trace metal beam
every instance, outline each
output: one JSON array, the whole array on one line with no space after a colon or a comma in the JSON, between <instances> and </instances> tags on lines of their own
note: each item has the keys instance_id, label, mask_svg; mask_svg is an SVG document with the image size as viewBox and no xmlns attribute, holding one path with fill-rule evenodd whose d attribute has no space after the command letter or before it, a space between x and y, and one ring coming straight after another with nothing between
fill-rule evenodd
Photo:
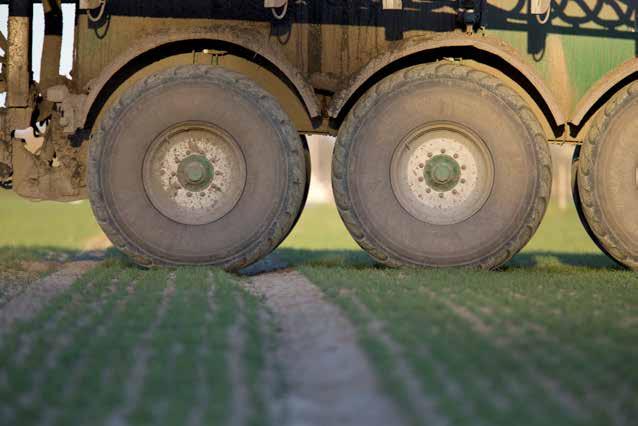
<instances>
[{"instance_id":1,"label":"metal beam","mask_svg":"<svg viewBox=\"0 0 638 426\"><path fill-rule=\"evenodd\" d=\"M10 108L14 107L23 108L29 106L29 89L31 78L31 36L32 14L32 5L23 0L10 0L9 7L8 34L8 50L6 56L7 100L7 106Z\"/></svg>"}]
</instances>

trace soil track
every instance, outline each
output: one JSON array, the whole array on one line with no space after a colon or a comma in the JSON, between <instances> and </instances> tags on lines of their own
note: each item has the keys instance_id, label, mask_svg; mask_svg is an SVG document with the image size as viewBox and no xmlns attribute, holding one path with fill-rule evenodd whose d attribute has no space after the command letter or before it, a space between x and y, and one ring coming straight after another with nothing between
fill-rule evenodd
<instances>
[{"instance_id":1,"label":"soil track","mask_svg":"<svg viewBox=\"0 0 638 426\"><path fill-rule=\"evenodd\" d=\"M94 261L76 261L68 264L61 270L46 277L31 285L20 295L11 301L0 310L0 334L6 331L17 321L26 321L34 317L40 310L44 306L48 303L56 296L68 289L76 280L91 269L97 266L98 262Z\"/></svg>"},{"instance_id":2,"label":"soil track","mask_svg":"<svg viewBox=\"0 0 638 426\"><path fill-rule=\"evenodd\" d=\"M283 392L276 396L273 392L268 400L268 410L279 425L397 425L405 424L401 412L379 388L379 383L366 357L357 344L357 335L353 326L336 306L326 301L321 291L301 274L290 270L282 270L286 265L273 256L244 271L243 287L264 301L263 314L274 320L279 332L274 344L265 350L272 374L282 374ZM99 264L100 258L87 255L86 260L70 262L62 269L32 284L22 293L0 309L0 335L12 329L16 323L31 320L57 296L69 290L74 282ZM231 424L246 424L247 391L242 381L240 360L246 336L240 333L246 318L241 313L240 320L230 331L231 350L228 354L231 371L234 415ZM149 353L136 349L136 365L127 386L127 404L117 409L111 414L110 423L118 424L130 414L138 401L131 395L138 395L145 371L135 372L145 366ZM162 316L160 314L140 343L142 349L152 334ZM170 298L177 284L174 273L169 276L168 292L163 297ZM162 302L160 312L166 311L167 299Z\"/></svg>"},{"instance_id":3,"label":"soil track","mask_svg":"<svg viewBox=\"0 0 638 426\"><path fill-rule=\"evenodd\" d=\"M364 354L358 346L355 330L338 308L325 300L320 290L299 273L290 271L258 275L252 278L246 285L249 290L263 299L274 315L280 329L277 357L284 373L287 388L283 408L286 425L402 425L403 421L397 408L380 392L378 382Z\"/></svg>"}]
</instances>

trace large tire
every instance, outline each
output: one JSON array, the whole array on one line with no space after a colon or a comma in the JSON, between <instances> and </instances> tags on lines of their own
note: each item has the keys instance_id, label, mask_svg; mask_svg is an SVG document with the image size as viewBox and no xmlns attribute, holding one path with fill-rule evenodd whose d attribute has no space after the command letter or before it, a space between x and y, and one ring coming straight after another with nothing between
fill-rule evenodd
<instances>
[{"instance_id":1,"label":"large tire","mask_svg":"<svg viewBox=\"0 0 638 426\"><path fill-rule=\"evenodd\" d=\"M89 186L91 203L99 224L115 246L142 266L183 265L214 265L230 270L239 270L257 261L275 249L290 231L301 210L307 179L303 145L294 127L275 99L247 78L219 67L203 66L182 66L155 74L128 91L106 114L92 140L89 157Z\"/></svg>"},{"instance_id":2,"label":"large tire","mask_svg":"<svg viewBox=\"0 0 638 426\"><path fill-rule=\"evenodd\" d=\"M485 73L457 64L441 63L416 66L388 77L366 93L349 114L339 132L333 163L333 186L340 214L354 239L378 261L390 266L497 268L517 253L535 233L545 212L551 188L551 162L545 136L536 118L521 98L497 79Z\"/></svg>"},{"instance_id":3,"label":"large tire","mask_svg":"<svg viewBox=\"0 0 638 426\"><path fill-rule=\"evenodd\" d=\"M310 151L308 141L306 136L302 135L301 138L301 142L303 147L306 170L306 183L303 196L302 201L301 207L294 222L293 227L294 228L300 219L307 204L308 199L310 191L311 178L312 172L312 164Z\"/></svg>"},{"instance_id":4,"label":"large tire","mask_svg":"<svg viewBox=\"0 0 638 426\"><path fill-rule=\"evenodd\" d=\"M634 83L623 90L611 99L595 117L581 150L579 164L579 193L586 222L593 235L594 240L612 259L629 268L638 270L638 222L634 213L638 210L638 143L638 119L638 83Z\"/></svg>"},{"instance_id":5,"label":"large tire","mask_svg":"<svg viewBox=\"0 0 638 426\"><path fill-rule=\"evenodd\" d=\"M575 148L572 160L571 175L571 179L572 195L575 207L580 221L587 234L601 251L609 256L609 254L593 231L586 218L580 194L579 185L580 178L579 180L578 172L580 160L581 147L580 145Z\"/></svg>"}]
</instances>

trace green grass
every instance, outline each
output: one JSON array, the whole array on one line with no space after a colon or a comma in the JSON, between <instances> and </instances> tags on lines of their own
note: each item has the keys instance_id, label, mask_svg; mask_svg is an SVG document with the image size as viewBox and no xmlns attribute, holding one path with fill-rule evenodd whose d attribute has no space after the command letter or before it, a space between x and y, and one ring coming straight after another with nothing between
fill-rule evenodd
<instances>
[{"instance_id":1,"label":"green grass","mask_svg":"<svg viewBox=\"0 0 638 426\"><path fill-rule=\"evenodd\" d=\"M69 204L46 202L34 203L20 198L10 191L0 191L0 270L19 269L20 262L33 260L56 261L63 261L83 250L90 239L99 235L101 232L93 217L90 206L86 201L74 204Z\"/></svg>"},{"instance_id":2,"label":"green grass","mask_svg":"<svg viewBox=\"0 0 638 426\"><path fill-rule=\"evenodd\" d=\"M90 239L100 235L101 231L93 218L88 202L68 204L45 202L36 203L25 200L8 191L0 190L0 307L19 294L31 283L44 274L55 269L58 264L78 255Z\"/></svg>"},{"instance_id":3,"label":"green grass","mask_svg":"<svg viewBox=\"0 0 638 426\"><path fill-rule=\"evenodd\" d=\"M99 234L100 230L92 215L88 201L71 204L44 202L35 203L21 199L11 192L5 191L0 191L0 214L2 218L0 222L0 247L30 249L34 247L73 250L82 249L88 239Z\"/></svg>"},{"instance_id":4,"label":"green grass","mask_svg":"<svg viewBox=\"0 0 638 426\"><path fill-rule=\"evenodd\" d=\"M132 425L155 424L182 425L192 416L199 420L197 424L227 424L232 415L233 381L230 365L231 357L235 357L240 366L240 381L246 389L243 410L247 417L247 425L269 424L260 377L265 366L264 347L272 338L273 326L258 321L260 306L257 300L239 287L236 278L225 273L203 268L180 269L176 271L141 271L114 257L74 284L72 289L47 306L35 319L19 325L0 341L0 417L6 420L3 424L26 425L44 423L58 425L81 424L105 424L115 418ZM232 352L230 329L240 323L241 351Z\"/></svg>"},{"instance_id":5,"label":"green grass","mask_svg":"<svg viewBox=\"0 0 638 426\"><path fill-rule=\"evenodd\" d=\"M358 328L361 342L379 372L386 390L403 406L414 424L424 424L418 409L411 401L405 383L397 373L397 365L404 360L417 377L424 392L432 398L437 413L455 425L587 425L630 424L638 415L638 370L635 366L638 348L638 275L622 270L600 253L583 230L573 209L563 213L552 207L538 233L525 250L517 256L500 272L458 270L444 271L389 270L373 264L366 255L357 250L343 228L334 224L334 211L323 207L310 210L281 252L347 313ZM384 332L398 348L399 355L389 347ZM382 335L374 331L377 321L384 325ZM315 238L322 238L321 249L317 251Z\"/></svg>"}]
</instances>

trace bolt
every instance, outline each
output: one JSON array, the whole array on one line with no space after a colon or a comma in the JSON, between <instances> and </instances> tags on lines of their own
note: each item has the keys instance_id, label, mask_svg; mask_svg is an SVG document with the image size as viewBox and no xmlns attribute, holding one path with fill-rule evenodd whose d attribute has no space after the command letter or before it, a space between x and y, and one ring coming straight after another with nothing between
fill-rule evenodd
<instances>
[{"instance_id":1,"label":"bolt","mask_svg":"<svg viewBox=\"0 0 638 426\"><path fill-rule=\"evenodd\" d=\"M425 167L424 163L420 163L419 166L419 168L423 169Z\"/></svg>"},{"instance_id":2,"label":"bolt","mask_svg":"<svg viewBox=\"0 0 638 426\"><path fill-rule=\"evenodd\" d=\"M205 197L206 195L206 193L204 192L200 192L200 197Z\"/></svg>"},{"instance_id":3,"label":"bolt","mask_svg":"<svg viewBox=\"0 0 638 426\"><path fill-rule=\"evenodd\" d=\"M420 177L418 178L419 182L423 182L424 181L424 177Z\"/></svg>"},{"instance_id":4,"label":"bolt","mask_svg":"<svg viewBox=\"0 0 638 426\"><path fill-rule=\"evenodd\" d=\"M459 156L458 154L454 154L453 158L454 157L456 160L457 158L458 160Z\"/></svg>"},{"instance_id":5,"label":"bolt","mask_svg":"<svg viewBox=\"0 0 638 426\"><path fill-rule=\"evenodd\" d=\"M431 152L427 154L427 155L430 159L433 155Z\"/></svg>"},{"instance_id":6,"label":"bolt","mask_svg":"<svg viewBox=\"0 0 638 426\"><path fill-rule=\"evenodd\" d=\"M429 187L426 191L428 194L431 193L431 189Z\"/></svg>"},{"instance_id":7,"label":"bolt","mask_svg":"<svg viewBox=\"0 0 638 426\"><path fill-rule=\"evenodd\" d=\"M186 153L186 155L191 155L191 151L189 150L187 150Z\"/></svg>"},{"instance_id":8,"label":"bolt","mask_svg":"<svg viewBox=\"0 0 638 426\"><path fill-rule=\"evenodd\" d=\"M190 198L194 195L190 192L189 192L186 194L188 198Z\"/></svg>"},{"instance_id":9,"label":"bolt","mask_svg":"<svg viewBox=\"0 0 638 426\"><path fill-rule=\"evenodd\" d=\"M441 153L444 154L445 154L446 150L445 149L441 149Z\"/></svg>"},{"instance_id":10,"label":"bolt","mask_svg":"<svg viewBox=\"0 0 638 426\"><path fill-rule=\"evenodd\" d=\"M464 179L462 179L460 180L461 184L465 184L466 182L466 180Z\"/></svg>"},{"instance_id":11,"label":"bolt","mask_svg":"<svg viewBox=\"0 0 638 426\"><path fill-rule=\"evenodd\" d=\"M439 193L439 198L444 198L444 194L443 193Z\"/></svg>"},{"instance_id":12,"label":"bolt","mask_svg":"<svg viewBox=\"0 0 638 426\"><path fill-rule=\"evenodd\" d=\"M467 166L466 168L466 165L462 165L461 168L462 170L466 170Z\"/></svg>"},{"instance_id":13,"label":"bolt","mask_svg":"<svg viewBox=\"0 0 638 426\"><path fill-rule=\"evenodd\" d=\"M456 195L458 195L458 191L457 190L453 190L453 194Z\"/></svg>"}]
</instances>

